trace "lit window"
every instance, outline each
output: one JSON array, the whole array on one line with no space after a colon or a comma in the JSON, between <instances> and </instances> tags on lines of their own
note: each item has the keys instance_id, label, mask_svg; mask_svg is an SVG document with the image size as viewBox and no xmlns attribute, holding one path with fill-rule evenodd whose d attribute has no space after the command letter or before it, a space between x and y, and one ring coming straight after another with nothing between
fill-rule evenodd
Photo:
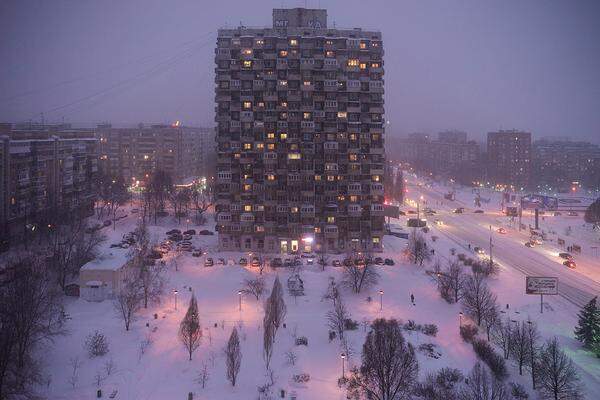
<instances>
[{"instance_id":1,"label":"lit window","mask_svg":"<svg viewBox=\"0 0 600 400\"><path fill-rule=\"evenodd\" d=\"M350 203L351 202L356 202L358 201L358 197L356 195L353 195L349 196Z\"/></svg>"},{"instance_id":2,"label":"lit window","mask_svg":"<svg viewBox=\"0 0 600 400\"><path fill-rule=\"evenodd\" d=\"M250 143L244 143L244 149L247 150L251 150L252 148L252 144Z\"/></svg>"},{"instance_id":3,"label":"lit window","mask_svg":"<svg viewBox=\"0 0 600 400\"><path fill-rule=\"evenodd\" d=\"M244 101L243 103L243 107L246 109L250 109L252 107L252 103L249 101Z\"/></svg>"},{"instance_id":4,"label":"lit window","mask_svg":"<svg viewBox=\"0 0 600 400\"><path fill-rule=\"evenodd\" d=\"M327 223L331 224L335 223L335 217L331 216L328 216L327 219Z\"/></svg>"},{"instance_id":5,"label":"lit window","mask_svg":"<svg viewBox=\"0 0 600 400\"><path fill-rule=\"evenodd\" d=\"M379 68L380 66L380 64L375 62L371 64L371 67L374 68Z\"/></svg>"},{"instance_id":6,"label":"lit window","mask_svg":"<svg viewBox=\"0 0 600 400\"><path fill-rule=\"evenodd\" d=\"M251 186L250 184L246 184L244 185L243 186L243 190L246 191L251 191Z\"/></svg>"},{"instance_id":7,"label":"lit window","mask_svg":"<svg viewBox=\"0 0 600 400\"><path fill-rule=\"evenodd\" d=\"M287 57L288 53L286 50L282 50L279 52L279 56L282 57Z\"/></svg>"},{"instance_id":8,"label":"lit window","mask_svg":"<svg viewBox=\"0 0 600 400\"><path fill-rule=\"evenodd\" d=\"M354 67L359 66L359 60L357 59L349 59L347 63L348 63L348 66Z\"/></svg>"},{"instance_id":9,"label":"lit window","mask_svg":"<svg viewBox=\"0 0 600 400\"><path fill-rule=\"evenodd\" d=\"M372 179L375 182L379 182L380 180L380 176L378 175L374 175L373 174Z\"/></svg>"},{"instance_id":10,"label":"lit window","mask_svg":"<svg viewBox=\"0 0 600 400\"><path fill-rule=\"evenodd\" d=\"M264 102L258 102L257 105L259 107L264 107L265 103L264 105Z\"/></svg>"},{"instance_id":11,"label":"lit window","mask_svg":"<svg viewBox=\"0 0 600 400\"><path fill-rule=\"evenodd\" d=\"M244 207L244 211L249 212L253 211L252 210L252 206L250 205L245 205Z\"/></svg>"},{"instance_id":12,"label":"lit window","mask_svg":"<svg viewBox=\"0 0 600 400\"><path fill-rule=\"evenodd\" d=\"M329 50L327 51L326 52L326 57L334 57L335 55L334 51Z\"/></svg>"},{"instance_id":13,"label":"lit window","mask_svg":"<svg viewBox=\"0 0 600 400\"><path fill-rule=\"evenodd\" d=\"M321 175L315 175L315 180L317 181L321 181L321 177L322 179Z\"/></svg>"},{"instance_id":14,"label":"lit window","mask_svg":"<svg viewBox=\"0 0 600 400\"><path fill-rule=\"evenodd\" d=\"M338 201L343 201L345 200L345 196L343 195L339 195L338 197Z\"/></svg>"},{"instance_id":15,"label":"lit window","mask_svg":"<svg viewBox=\"0 0 600 400\"><path fill-rule=\"evenodd\" d=\"M270 132L272 133L267 133L267 139L274 139L275 137L275 133Z\"/></svg>"},{"instance_id":16,"label":"lit window","mask_svg":"<svg viewBox=\"0 0 600 400\"><path fill-rule=\"evenodd\" d=\"M379 244L380 242L380 238L378 237L374 237L373 236L372 241L375 244Z\"/></svg>"},{"instance_id":17,"label":"lit window","mask_svg":"<svg viewBox=\"0 0 600 400\"><path fill-rule=\"evenodd\" d=\"M256 45L263 45L264 43L265 42L261 39L257 39L259 40L256 40Z\"/></svg>"},{"instance_id":18,"label":"lit window","mask_svg":"<svg viewBox=\"0 0 600 400\"><path fill-rule=\"evenodd\" d=\"M301 154L299 153L289 153L288 155L288 159L299 159L301 158Z\"/></svg>"},{"instance_id":19,"label":"lit window","mask_svg":"<svg viewBox=\"0 0 600 400\"><path fill-rule=\"evenodd\" d=\"M244 49L242 53L245 55L252 55L252 50L250 49Z\"/></svg>"},{"instance_id":20,"label":"lit window","mask_svg":"<svg viewBox=\"0 0 600 400\"><path fill-rule=\"evenodd\" d=\"M284 139L283 140L287 139L287 133L281 133L280 135L280 139Z\"/></svg>"},{"instance_id":21,"label":"lit window","mask_svg":"<svg viewBox=\"0 0 600 400\"><path fill-rule=\"evenodd\" d=\"M311 82L309 81L305 81L303 82L304 86L310 86L311 84Z\"/></svg>"},{"instance_id":22,"label":"lit window","mask_svg":"<svg viewBox=\"0 0 600 400\"><path fill-rule=\"evenodd\" d=\"M355 141L353 140L357 140L357 134L353 133L349 135L349 139Z\"/></svg>"},{"instance_id":23,"label":"lit window","mask_svg":"<svg viewBox=\"0 0 600 400\"><path fill-rule=\"evenodd\" d=\"M332 175L328 175L327 177L327 181L335 181L335 176Z\"/></svg>"},{"instance_id":24,"label":"lit window","mask_svg":"<svg viewBox=\"0 0 600 400\"><path fill-rule=\"evenodd\" d=\"M281 107L282 107L286 108L287 106L287 102L283 101L280 103Z\"/></svg>"},{"instance_id":25,"label":"lit window","mask_svg":"<svg viewBox=\"0 0 600 400\"><path fill-rule=\"evenodd\" d=\"M244 60L243 63L243 67L246 68L251 68L252 66L252 61L250 60Z\"/></svg>"},{"instance_id":26,"label":"lit window","mask_svg":"<svg viewBox=\"0 0 600 400\"><path fill-rule=\"evenodd\" d=\"M275 148L275 144L271 143L270 142L267 146L268 150L274 150Z\"/></svg>"},{"instance_id":27,"label":"lit window","mask_svg":"<svg viewBox=\"0 0 600 400\"><path fill-rule=\"evenodd\" d=\"M315 233L321 233L321 228L319 227L315 227L314 230Z\"/></svg>"},{"instance_id":28,"label":"lit window","mask_svg":"<svg viewBox=\"0 0 600 400\"><path fill-rule=\"evenodd\" d=\"M255 145L256 149L263 150L264 148L264 144L262 143L258 143Z\"/></svg>"},{"instance_id":29,"label":"lit window","mask_svg":"<svg viewBox=\"0 0 600 400\"><path fill-rule=\"evenodd\" d=\"M347 112L338 112L338 118L347 118Z\"/></svg>"},{"instance_id":30,"label":"lit window","mask_svg":"<svg viewBox=\"0 0 600 400\"><path fill-rule=\"evenodd\" d=\"M289 83L285 80L280 80L279 83L279 85L283 86L287 86L288 84Z\"/></svg>"},{"instance_id":31,"label":"lit window","mask_svg":"<svg viewBox=\"0 0 600 400\"><path fill-rule=\"evenodd\" d=\"M357 161L357 154L349 154L349 160L352 161Z\"/></svg>"},{"instance_id":32,"label":"lit window","mask_svg":"<svg viewBox=\"0 0 600 400\"><path fill-rule=\"evenodd\" d=\"M309 112L304 112L303 114L303 118L307 120L309 120L311 117L311 113Z\"/></svg>"},{"instance_id":33,"label":"lit window","mask_svg":"<svg viewBox=\"0 0 600 400\"><path fill-rule=\"evenodd\" d=\"M298 207L291 207L290 210L291 213L297 213L298 211Z\"/></svg>"},{"instance_id":34,"label":"lit window","mask_svg":"<svg viewBox=\"0 0 600 400\"><path fill-rule=\"evenodd\" d=\"M267 180L270 181L274 181L276 179L275 175L271 174L267 175Z\"/></svg>"},{"instance_id":35,"label":"lit window","mask_svg":"<svg viewBox=\"0 0 600 400\"><path fill-rule=\"evenodd\" d=\"M360 46L359 44L360 49L366 49L366 43L362 42L361 41Z\"/></svg>"},{"instance_id":36,"label":"lit window","mask_svg":"<svg viewBox=\"0 0 600 400\"><path fill-rule=\"evenodd\" d=\"M366 63L360 63L359 66L361 70L362 70L366 69L367 65L366 67Z\"/></svg>"},{"instance_id":37,"label":"lit window","mask_svg":"<svg viewBox=\"0 0 600 400\"><path fill-rule=\"evenodd\" d=\"M144 157L144 160L148 160L149 158L149 156L148 155L144 155L143 159Z\"/></svg>"},{"instance_id":38,"label":"lit window","mask_svg":"<svg viewBox=\"0 0 600 400\"><path fill-rule=\"evenodd\" d=\"M293 46L297 46L298 44L298 43L297 39L290 39L290 45Z\"/></svg>"}]
</instances>

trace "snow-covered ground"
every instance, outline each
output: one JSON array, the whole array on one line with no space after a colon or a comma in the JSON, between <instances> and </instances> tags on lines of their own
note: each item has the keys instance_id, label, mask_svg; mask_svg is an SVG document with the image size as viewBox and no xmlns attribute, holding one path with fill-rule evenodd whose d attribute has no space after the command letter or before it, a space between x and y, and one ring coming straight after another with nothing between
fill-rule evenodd
<instances>
[{"instance_id":1,"label":"snow-covered ground","mask_svg":"<svg viewBox=\"0 0 600 400\"><path fill-rule=\"evenodd\" d=\"M241 312L238 305L238 293L244 280L259 273L256 268L235 265L204 267L204 257L239 259L243 253L218 254L216 236L194 236L193 244L209 254L198 259L184 252L177 271L168 270L168 290L161 303L140 312L130 331L126 332L122 321L115 312L111 301L96 303L70 298L67 305L69 334L58 338L44 357L51 382L45 390L48 397L54 399L91 399L96 397L96 375L102 375L103 398L116 391L116 399L185 399L190 391L194 393L194 399L249 399L257 397L257 387L267 382L262 354L262 303L249 296L243 296ZM400 256L407 241L387 235L384 240L385 251L382 257L392 257L397 265L376 267L381 275L379 284L357 295L344 291L342 295L354 320L359 321L359 329L347 333L353 353L345 361L345 371L360 363L360 351L366 334L361 323L380 317L413 320L419 324L435 323L440 330L435 338L420 333L404 334L412 344L434 343L442 357L436 359L419 352L420 376L449 365L467 372L477 360L470 346L459 337L459 304L450 305L440 298L435 285L424 269L410 264ZM285 328L279 330L275 343L275 352L271 364L276 376L275 391L297 392L297 399L345 399L345 392L336 385L343 372L339 341L329 342L325 315L331 308L331 301L322 299L331 278L340 281L342 269L329 266L323 272L317 264L303 266L301 274L307 295L295 299L286 292L287 315ZM524 276L514 269L504 268L499 276L490 283L501 304L509 304L508 314L512 320L531 318L537 321L544 337L557 336L581 369L589 399L600 390L600 362L580 350L572 335L578 309L558 296L545 299L546 307L544 314L539 314L539 298L524 295ZM192 293L197 297L204 336L201 345L190 362L176 334ZM242 364L238 383L234 389L225 378L225 364L222 350L234 326L238 327L241 338ZM102 357L89 359L83 347L85 337L96 330L103 332L110 342L110 352ZM137 217L133 215L117 223L116 230L105 228L109 238L104 245L103 252L126 252L121 249L108 249L109 245L134 228ZM457 244L433 229L427 236L439 236L433 245L440 259L450 257L450 249ZM165 237L165 231L177 227L185 231L186 222L179 226L167 216L156 226L150 226L151 233L160 241ZM264 269L269 291L277 274L285 287L291 271L281 268L275 271ZM204 390L195 380L204 363L208 365L210 379ZM69 361L75 358L82 362L75 387L69 382L72 372ZM512 365L510 381L519 381L526 387L531 387L528 375L521 377ZM310 373L311 380L305 385L293 384L291 376L300 373ZM294 366L287 365L285 354L294 351L299 358ZM308 338L308 346L295 346L294 336ZM108 377L104 366L111 359L115 370ZM148 339L152 342L142 354L140 344ZM410 294L415 295L416 305L410 303ZM384 292L381 310L379 290ZM405 226L405 218L395 222ZM206 228L189 225L197 230Z\"/></svg>"}]
</instances>

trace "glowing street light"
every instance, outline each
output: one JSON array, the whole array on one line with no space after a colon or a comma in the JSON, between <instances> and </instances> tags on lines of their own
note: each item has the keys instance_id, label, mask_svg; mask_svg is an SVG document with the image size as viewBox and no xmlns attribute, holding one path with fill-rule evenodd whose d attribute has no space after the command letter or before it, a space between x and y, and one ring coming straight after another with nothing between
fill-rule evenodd
<instances>
[{"instance_id":1,"label":"glowing street light","mask_svg":"<svg viewBox=\"0 0 600 400\"><path fill-rule=\"evenodd\" d=\"M341 353L342 369L342 379L345 379L345 361L346 355L345 353Z\"/></svg>"},{"instance_id":2,"label":"glowing street light","mask_svg":"<svg viewBox=\"0 0 600 400\"><path fill-rule=\"evenodd\" d=\"M238 291L239 307L239 311L241 311L242 305L242 291L240 290Z\"/></svg>"},{"instance_id":3,"label":"glowing street light","mask_svg":"<svg viewBox=\"0 0 600 400\"><path fill-rule=\"evenodd\" d=\"M174 295L175 305L175 310L177 310L177 300L178 290L176 289L173 290Z\"/></svg>"},{"instance_id":4,"label":"glowing street light","mask_svg":"<svg viewBox=\"0 0 600 400\"><path fill-rule=\"evenodd\" d=\"M380 311L382 311L383 300L383 296L384 292L383 290L379 290L380 298Z\"/></svg>"},{"instance_id":5,"label":"glowing street light","mask_svg":"<svg viewBox=\"0 0 600 400\"><path fill-rule=\"evenodd\" d=\"M461 312L463 311L459 312L459 330L462 326L462 322L463 312Z\"/></svg>"}]
</instances>

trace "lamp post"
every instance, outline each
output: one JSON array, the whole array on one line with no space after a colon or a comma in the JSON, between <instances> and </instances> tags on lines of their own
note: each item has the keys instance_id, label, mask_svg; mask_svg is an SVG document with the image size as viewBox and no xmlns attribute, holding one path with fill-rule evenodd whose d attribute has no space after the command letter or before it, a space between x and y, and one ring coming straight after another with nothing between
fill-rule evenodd
<instances>
[{"instance_id":1,"label":"lamp post","mask_svg":"<svg viewBox=\"0 0 600 400\"><path fill-rule=\"evenodd\" d=\"M383 296L384 292L383 290L379 290L380 298L380 311L382 311L383 301Z\"/></svg>"},{"instance_id":2,"label":"lamp post","mask_svg":"<svg viewBox=\"0 0 600 400\"><path fill-rule=\"evenodd\" d=\"M174 295L175 305L175 310L177 310L177 300L178 290L176 289L173 290Z\"/></svg>"},{"instance_id":3,"label":"lamp post","mask_svg":"<svg viewBox=\"0 0 600 400\"><path fill-rule=\"evenodd\" d=\"M462 322L463 312L461 312L463 311L459 312L459 330L460 332L460 328L462 327Z\"/></svg>"},{"instance_id":4,"label":"lamp post","mask_svg":"<svg viewBox=\"0 0 600 400\"><path fill-rule=\"evenodd\" d=\"M342 369L342 379L345 380L345 361L346 355L345 353L341 353Z\"/></svg>"},{"instance_id":5,"label":"lamp post","mask_svg":"<svg viewBox=\"0 0 600 400\"><path fill-rule=\"evenodd\" d=\"M242 291L240 290L238 291L239 307L239 311L241 311L242 305Z\"/></svg>"}]
</instances>

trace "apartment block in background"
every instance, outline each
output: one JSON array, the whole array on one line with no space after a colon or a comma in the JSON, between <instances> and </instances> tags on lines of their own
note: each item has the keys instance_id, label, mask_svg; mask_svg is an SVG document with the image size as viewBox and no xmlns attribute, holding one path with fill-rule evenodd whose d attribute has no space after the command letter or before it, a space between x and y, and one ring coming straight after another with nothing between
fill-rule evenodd
<instances>
[{"instance_id":1,"label":"apartment block in background","mask_svg":"<svg viewBox=\"0 0 600 400\"><path fill-rule=\"evenodd\" d=\"M508 186L512 186L516 189L524 188L528 186L530 182L532 163L532 148L531 133L515 130L502 130L495 132L489 132L487 138L488 174L489 180L496 184Z\"/></svg>"},{"instance_id":2,"label":"apartment block in background","mask_svg":"<svg viewBox=\"0 0 600 400\"><path fill-rule=\"evenodd\" d=\"M177 123L172 125L153 125L145 126L141 124L134 128L113 128L110 124L98 125L97 130L97 136L99 141L100 169L103 174L107 174L113 177L122 177L128 185L138 183L143 186L146 180L156 170L163 170L170 174L174 183L179 184L190 181L206 174L208 168L205 164L208 149L207 139L212 135L213 129L181 126Z\"/></svg>"},{"instance_id":3,"label":"apartment block in background","mask_svg":"<svg viewBox=\"0 0 600 400\"><path fill-rule=\"evenodd\" d=\"M384 232L383 202L384 148L384 115L383 44L380 32L360 29L327 28L326 9L273 9L273 27L260 29L242 27L219 30L215 52L216 74L217 169L216 202L220 249L291 253L323 249L333 252L380 250Z\"/></svg>"},{"instance_id":4,"label":"apartment block in background","mask_svg":"<svg viewBox=\"0 0 600 400\"><path fill-rule=\"evenodd\" d=\"M79 209L92 215L95 198L94 181L97 170L97 141L92 130L73 129L68 125L60 125L54 126L26 124L17 125L3 124L0 135L0 234L6 238L20 234L27 226L31 229L35 229L35 224L45 212L55 213L57 210L66 211Z\"/></svg>"}]
</instances>

